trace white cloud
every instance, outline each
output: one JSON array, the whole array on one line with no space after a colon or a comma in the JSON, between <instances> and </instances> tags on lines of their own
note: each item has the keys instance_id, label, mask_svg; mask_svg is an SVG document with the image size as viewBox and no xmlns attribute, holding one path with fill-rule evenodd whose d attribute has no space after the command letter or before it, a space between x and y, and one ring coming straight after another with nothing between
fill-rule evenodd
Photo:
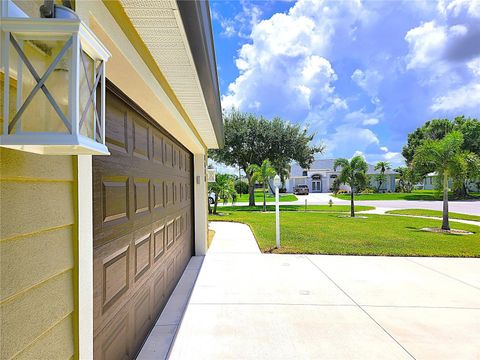
<instances>
[{"instance_id":1,"label":"white cloud","mask_svg":"<svg viewBox=\"0 0 480 360\"><path fill-rule=\"evenodd\" d=\"M410 30L405 34L405 39L409 45L409 53L406 58L407 62L407 69L424 69L434 66L434 71L441 72L445 72L449 71L453 62L463 61L471 59L480 55L480 20L467 17L461 18L449 18L441 22L438 20L432 20Z\"/></svg>"},{"instance_id":2,"label":"white cloud","mask_svg":"<svg viewBox=\"0 0 480 360\"><path fill-rule=\"evenodd\" d=\"M384 158L387 160L391 160L394 159L400 155L402 155L398 152L386 152L388 153L384 154Z\"/></svg>"},{"instance_id":3,"label":"white cloud","mask_svg":"<svg viewBox=\"0 0 480 360\"><path fill-rule=\"evenodd\" d=\"M368 112L363 108L359 110L353 111L345 115L345 121L351 124L355 124L355 126L366 126L377 125L380 121L383 116L383 111L381 106L377 105L374 111Z\"/></svg>"},{"instance_id":4,"label":"white cloud","mask_svg":"<svg viewBox=\"0 0 480 360\"><path fill-rule=\"evenodd\" d=\"M383 155L383 156L385 160L389 161L393 169L399 166L404 166L405 164L405 159L400 152L388 152Z\"/></svg>"},{"instance_id":5,"label":"white cloud","mask_svg":"<svg viewBox=\"0 0 480 360\"><path fill-rule=\"evenodd\" d=\"M332 135L327 139L325 141L328 150L330 154L334 153L338 156L343 157L350 157L353 152L357 151L364 152L372 145L378 145L380 141L375 133L369 129L351 126L347 124L337 127Z\"/></svg>"},{"instance_id":6,"label":"white cloud","mask_svg":"<svg viewBox=\"0 0 480 360\"><path fill-rule=\"evenodd\" d=\"M471 72L472 72L475 77L480 77L480 57L478 58L473 60L467 63L467 66Z\"/></svg>"},{"instance_id":7,"label":"white cloud","mask_svg":"<svg viewBox=\"0 0 480 360\"><path fill-rule=\"evenodd\" d=\"M383 153L376 152L370 153L370 152L365 154L365 158L367 162L371 164L375 164L379 161L388 161L390 164L392 168L394 168L405 165L405 160L401 154L400 152L394 152L388 151L386 152L381 152ZM380 147L380 150L382 150L383 147Z\"/></svg>"},{"instance_id":8,"label":"white cloud","mask_svg":"<svg viewBox=\"0 0 480 360\"><path fill-rule=\"evenodd\" d=\"M375 118L369 118L365 120L361 123L365 126L371 125L375 125L379 123L379 119Z\"/></svg>"},{"instance_id":9,"label":"white cloud","mask_svg":"<svg viewBox=\"0 0 480 360\"><path fill-rule=\"evenodd\" d=\"M351 32L354 25L360 23L366 16L361 3L356 0L339 3L332 3L322 0L309 1L300 0L286 13L276 13L270 18L254 24L250 36L251 41L240 48L236 64L240 74L229 86L227 93L222 96L222 104L225 109L234 106L246 111L253 111L255 100L262 104L256 108L264 114L278 115L278 107L282 106L282 116L297 121L308 121L327 111L347 109L347 100L335 94L334 84L337 79L336 73L327 57L331 48L331 37L339 31Z\"/></svg>"},{"instance_id":10,"label":"white cloud","mask_svg":"<svg viewBox=\"0 0 480 360\"><path fill-rule=\"evenodd\" d=\"M419 76L423 76L431 87L431 101L430 110L437 113L439 112L448 113L441 116L448 116L454 111L478 110L480 104L480 0L441 0L438 4L438 9L441 17L423 24L408 31L405 38L409 45L409 53L406 58L407 62L407 69L418 71Z\"/></svg>"},{"instance_id":11,"label":"white cloud","mask_svg":"<svg viewBox=\"0 0 480 360\"><path fill-rule=\"evenodd\" d=\"M212 18L218 21L222 29L221 35L230 38L236 36L242 38L247 38L253 26L258 23L261 17L262 13L259 7L246 0L240 0L240 4L242 8L233 18L229 18L222 16L219 12L215 10L215 6L213 6L211 12Z\"/></svg>"},{"instance_id":12,"label":"white cloud","mask_svg":"<svg viewBox=\"0 0 480 360\"><path fill-rule=\"evenodd\" d=\"M473 82L469 84L454 90L449 91L446 95L437 97L433 99L433 103L431 106L432 111L443 111L460 110L480 107L480 83L473 83Z\"/></svg>"},{"instance_id":13,"label":"white cloud","mask_svg":"<svg viewBox=\"0 0 480 360\"><path fill-rule=\"evenodd\" d=\"M480 17L480 1L476 0L439 0L438 3L438 8L439 12L446 16L448 15L459 16L462 11L464 11L469 15L473 17Z\"/></svg>"},{"instance_id":14,"label":"white cloud","mask_svg":"<svg viewBox=\"0 0 480 360\"><path fill-rule=\"evenodd\" d=\"M381 149L379 150L385 151L383 152L388 152L389 151L387 147L383 146L379 148Z\"/></svg>"},{"instance_id":15,"label":"white cloud","mask_svg":"<svg viewBox=\"0 0 480 360\"><path fill-rule=\"evenodd\" d=\"M359 150L355 151L352 157L352 158L356 156L360 156L364 158L365 158L365 154L361 151L357 151Z\"/></svg>"},{"instance_id":16,"label":"white cloud","mask_svg":"<svg viewBox=\"0 0 480 360\"><path fill-rule=\"evenodd\" d=\"M378 92L378 88L383 77L378 71L368 69L365 71L359 70L361 69L357 69L352 73L351 79L361 88L365 91L371 96L375 96Z\"/></svg>"},{"instance_id":17,"label":"white cloud","mask_svg":"<svg viewBox=\"0 0 480 360\"><path fill-rule=\"evenodd\" d=\"M427 66L439 60L443 54L447 40L447 31L445 27L437 25L435 21L430 21L408 31L404 39L409 43L410 51L407 57L407 69L422 68Z\"/></svg>"}]
</instances>

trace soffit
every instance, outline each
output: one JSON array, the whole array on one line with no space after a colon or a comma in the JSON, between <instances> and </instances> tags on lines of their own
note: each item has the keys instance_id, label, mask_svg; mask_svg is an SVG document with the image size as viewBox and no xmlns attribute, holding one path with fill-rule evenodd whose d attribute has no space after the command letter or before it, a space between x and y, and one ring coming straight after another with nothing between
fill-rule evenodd
<instances>
[{"instance_id":1,"label":"soffit","mask_svg":"<svg viewBox=\"0 0 480 360\"><path fill-rule=\"evenodd\" d=\"M214 148L218 147L217 139L207 107L188 41L177 6L176 1L162 0L119 0L132 24L145 44L192 122L208 148Z\"/></svg>"}]
</instances>

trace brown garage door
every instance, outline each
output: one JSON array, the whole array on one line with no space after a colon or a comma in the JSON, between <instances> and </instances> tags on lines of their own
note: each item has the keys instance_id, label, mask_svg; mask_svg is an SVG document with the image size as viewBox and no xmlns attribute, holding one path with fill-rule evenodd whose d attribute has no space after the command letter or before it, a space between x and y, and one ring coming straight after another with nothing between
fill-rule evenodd
<instances>
[{"instance_id":1,"label":"brown garage door","mask_svg":"<svg viewBox=\"0 0 480 360\"><path fill-rule=\"evenodd\" d=\"M106 116L106 140L111 156L95 156L93 161L94 217L94 349L95 359L109 359L116 360L133 358L139 349L179 279L193 251L192 186L192 155L176 141L132 104L112 85L108 87Z\"/></svg>"}]
</instances>

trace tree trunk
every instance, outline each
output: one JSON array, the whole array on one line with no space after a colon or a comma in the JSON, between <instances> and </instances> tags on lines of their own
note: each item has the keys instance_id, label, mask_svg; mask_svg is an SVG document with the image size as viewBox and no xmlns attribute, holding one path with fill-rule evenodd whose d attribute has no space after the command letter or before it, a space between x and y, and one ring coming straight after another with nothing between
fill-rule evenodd
<instances>
[{"instance_id":1,"label":"tree trunk","mask_svg":"<svg viewBox=\"0 0 480 360\"><path fill-rule=\"evenodd\" d=\"M218 196L219 195L215 194L214 204L214 208L213 213L216 214L217 214L218 197Z\"/></svg>"},{"instance_id":2,"label":"tree trunk","mask_svg":"<svg viewBox=\"0 0 480 360\"><path fill-rule=\"evenodd\" d=\"M263 211L266 212L266 190L265 183L264 181L263 188Z\"/></svg>"},{"instance_id":3,"label":"tree trunk","mask_svg":"<svg viewBox=\"0 0 480 360\"><path fill-rule=\"evenodd\" d=\"M355 217L354 202L354 195L353 186L351 189L351 217Z\"/></svg>"},{"instance_id":4,"label":"tree trunk","mask_svg":"<svg viewBox=\"0 0 480 360\"><path fill-rule=\"evenodd\" d=\"M249 206L255 206L255 196L254 192L255 188L254 187L254 183L252 180L252 176L246 171L245 170L247 178L249 187Z\"/></svg>"},{"instance_id":5,"label":"tree trunk","mask_svg":"<svg viewBox=\"0 0 480 360\"><path fill-rule=\"evenodd\" d=\"M449 222L448 205L448 173L446 172L444 173L443 186L443 215L442 226L442 230L450 230Z\"/></svg>"}]
</instances>

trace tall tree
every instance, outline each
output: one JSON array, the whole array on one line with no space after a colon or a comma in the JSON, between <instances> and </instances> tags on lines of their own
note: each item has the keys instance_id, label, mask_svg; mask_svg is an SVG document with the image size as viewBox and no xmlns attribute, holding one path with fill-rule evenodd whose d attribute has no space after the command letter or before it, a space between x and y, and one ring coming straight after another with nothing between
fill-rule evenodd
<instances>
[{"instance_id":1,"label":"tall tree","mask_svg":"<svg viewBox=\"0 0 480 360\"><path fill-rule=\"evenodd\" d=\"M381 188L386 179L385 174L386 171L391 169L391 164L387 161L378 161L375 166L374 168L375 170L380 172L379 176L377 178L378 185L377 189L377 193Z\"/></svg>"},{"instance_id":2,"label":"tall tree","mask_svg":"<svg viewBox=\"0 0 480 360\"><path fill-rule=\"evenodd\" d=\"M275 169L271 165L270 161L267 159L262 162L261 167L255 164L251 164L247 169L252 175L252 180L262 183L263 193L263 211L266 211L266 190L270 180L276 175Z\"/></svg>"},{"instance_id":3,"label":"tall tree","mask_svg":"<svg viewBox=\"0 0 480 360\"><path fill-rule=\"evenodd\" d=\"M402 154L406 160L408 165L412 163L416 148L420 146L424 141L429 140L438 140L444 138L446 134L452 131L454 127L453 122L447 119L434 119L430 121L426 121L422 126L418 128L413 132L408 134L408 138L407 143L402 150Z\"/></svg>"},{"instance_id":4,"label":"tall tree","mask_svg":"<svg viewBox=\"0 0 480 360\"><path fill-rule=\"evenodd\" d=\"M291 169L289 162L277 161L277 163L272 165L279 176L280 178L282 189L284 189L286 180L289 176Z\"/></svg>"},{"instance_id":5,"label":"tall tree","mask_svg":"<svg viewBox=\"0 0 480 360\"><path fill-rule=\"evenodd\" d=\"M236 110L224 115L225 145L222 149L212 150L208 152L212 159L230 166L238 166L245 172L249 185L249 206L255 206L254 185L251 172L247 171L248 167L252 164L260 166L265 159L269 159L275 168L296 160L302 167L308 168L314 160L315 154L323 152L324 145L316 146L311 144L314 134L309 134L308 129L290 123L278 118L269 121L262 117L257 117L252 114L244 113Z\"/></svg>"},{"instance_id":6,"label":"tall tree","mask_svg":"<svg viewBox=\"0 0 480 360\"><path fill-rule=\"evenodd\" d=\"M355 217L354 202L354 194L356 190L364 187L367 181L366 173L368 170L368 165L362 156L355 156L350 160L343 158L336 159L334 163L334 170L337 171L337 168L341 167L340 174L338 178L339 183L348 184L351 189L351 217Z\"/></svg>"},{"instance_id":7,"label":"tall tree","mask_svg":"<svg viewBox=\"0 0 480 360\"><path fill-rule=\"evenodd\" d=\"M472 175L480 169L480 156L463 150L464 136L458 131L453 131L439 140L425 140L416 150L413 160L413 166L420 169L431 168L438 174L443 191L443 213L442 230L450 230L449 222L448 205L449 177L454 179L453 186L457 187L464 182L461 182L470 171Z\"/></svg>"},{"instance_id":8,"label":"tall tree","mask_svg":"<svg viewBox=\"0 0 480 360\"><path fill-rule=\"evenodd\" d=\"M480 156L480 121L474 118L467 118L464 116L458 116L452 121L445 119L435 119L427 122L422 126L418 128L413 132L409 134L407 144L403 147L402 154L407 161L407 165L411 165L417 148L423 144L426 140L440 140L453 131L459 131L463 136L464 140L462 146L462 150L470 152ZM459 197L465 197L468 192L467 182L471 179L466 172L465 178L457 181L463 182L463 185L456 188L454 193ZM430 165L421 169L417 168L421 175L425 175L435 170Z\"/></svg>"}]
</instances>

